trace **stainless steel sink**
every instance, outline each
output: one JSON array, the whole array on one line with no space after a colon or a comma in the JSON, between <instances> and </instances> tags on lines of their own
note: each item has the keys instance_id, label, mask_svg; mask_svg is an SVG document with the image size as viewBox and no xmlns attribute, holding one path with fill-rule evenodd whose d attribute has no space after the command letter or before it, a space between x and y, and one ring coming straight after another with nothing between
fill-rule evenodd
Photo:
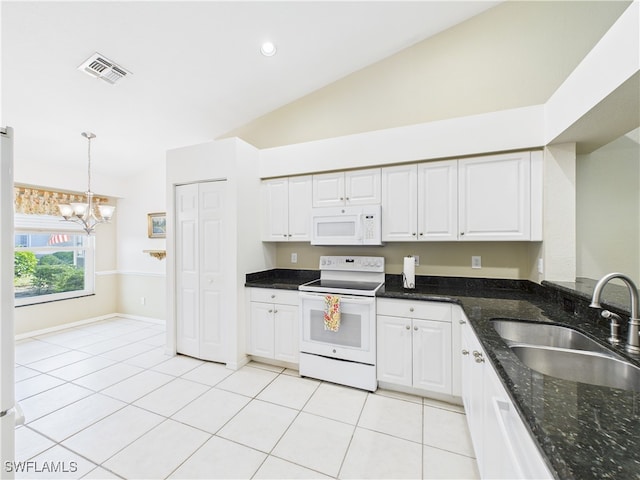
<instances>
[{"instance_id":1,"label":"stainless steel sink","mask_svg":"<svg viewBox=\"0 0 640 480\"><path fill-rule=\"evenodd\" d=\"M520 360L528 367L543 374L567 380L584 383L640 392L640 368L623 360L593 352L526 345L511 345L511 349Z\"/></svg>"},{"instance_id":2,"label":"stainless steel sink","mask_svg":"<svg viewBox=\"0 0 640 480\"><path fill-rule=\"evenodd\" d=\"M518 358L528 367L543 374L571 381L640 392L640 369L620 356L581 333L571 328L558 325L535 323L504 319L491 320L495 329Z\"/></svg>"},{"instance_id":3,"label":"stainless steel sink","mask_svg":"<svg viewBox=\"0 0 640 480\"><path fill-rule=\"evenodd\" d=\"M530 345L553 347L576 350L580 350L599 353L605 355L615 357L616 355L605 347L599 344L583 334L571 328L551 324L531 323L517 320L499 319L492 320L494 328L498 333L508 344L517 343L522 343Z\"/></svg>"}]
</instances>

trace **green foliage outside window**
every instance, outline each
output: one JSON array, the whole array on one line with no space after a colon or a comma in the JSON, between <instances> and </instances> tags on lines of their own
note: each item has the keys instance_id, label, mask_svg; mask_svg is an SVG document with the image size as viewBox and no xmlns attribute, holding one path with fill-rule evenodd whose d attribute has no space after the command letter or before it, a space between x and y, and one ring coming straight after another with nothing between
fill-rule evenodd
<instances>
[{"instance_id":1,"label":"green foliage outside window","mask_svg":"<svg viewBox=\"0 0 640 480\"><path fill-rule=\"evenodd\" d=\"M35 254L29 251L17 251L14 255L14 276L16 280L27 277L33 274L37 265L38 261Z\"/></svg>"},{"instance_id":2,"label":"green foliage outside window","mask_svg":"<svg viewBox=\"0 0 640 480\"><path fill-rule=\"evenodd\" d=\"M17 251L14 255L14 285L21 290L23 295L39 295L81 290L84 288L84 269L74 265L74 253L68 251L56 252L52 254L43 255L38 259L34 253L29 251Z\"/></svg>"}]
</instances>

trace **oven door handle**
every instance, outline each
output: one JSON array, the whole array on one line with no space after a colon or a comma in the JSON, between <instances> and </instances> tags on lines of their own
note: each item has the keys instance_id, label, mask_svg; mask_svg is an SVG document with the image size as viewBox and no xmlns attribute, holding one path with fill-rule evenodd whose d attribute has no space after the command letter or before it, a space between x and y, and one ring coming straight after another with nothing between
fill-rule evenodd
<instances>
[{"instance_id":1,"label":"oven door handle","mask_svg":"<svg viewBox=\"0 0 640 480\"><path fill-rule=\"evenodd\" d=\"M334 294L342 300L349 303L364 304L370 304L375 302L375 297L367 297L346 295L338 294ZM318 300L322 299L328 295L334 295L330 293L315 293L299 292L299 299Z\"/></svg>"}]
</instances>

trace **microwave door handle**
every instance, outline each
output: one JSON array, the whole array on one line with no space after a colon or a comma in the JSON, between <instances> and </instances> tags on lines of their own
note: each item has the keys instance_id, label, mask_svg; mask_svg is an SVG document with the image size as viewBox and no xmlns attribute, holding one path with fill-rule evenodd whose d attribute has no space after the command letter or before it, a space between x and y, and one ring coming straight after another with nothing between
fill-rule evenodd
<instances>
[{"instance_id":1,"label":"microwave door handle","mask_svg":"<svg viewBox=\"0 0 640 480\"><path fill-rule=\"evenodd\" d=\"M358 215L357 226L356 239L360 241L362 240L363 220L363 214L361 213L359 214Z\"/></svg>"}]
</instances>

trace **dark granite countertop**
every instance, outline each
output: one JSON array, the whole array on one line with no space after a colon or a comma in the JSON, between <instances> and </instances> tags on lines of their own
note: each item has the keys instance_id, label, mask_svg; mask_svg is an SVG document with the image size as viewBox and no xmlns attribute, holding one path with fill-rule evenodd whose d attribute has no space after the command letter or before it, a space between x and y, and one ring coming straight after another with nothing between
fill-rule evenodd
<instances>
[{"instance_id":1,"label":"dark granite countertop","mask_svg":"<svg viewBox=\"0 0 640 480\"><path fill-rule=\"evenodd\" d=\"M640 478L640 393L568 381L544 375L528 368L517 358L492 326L491 319L506 318L567 325L575 328L640 367L640 357L627 354L622 347L611 347L605 340L608 336L608 322L600 318L597 311L587 307L594 282L580 279L575 284L544 282L542 286L528 281L437 277L416 277L416 290L403 290L399 275L387 275L384 287L378 293L380 297L452 302L461 305L490 360L537 443L552 472L560 479L621 479ZM612 303L603 302L607 307L624 315L624 287L611 286L604 294L605 301L614 291ZM283 282L282 277L301 275L310 280L319 276L319 272L307 271L289 275L286 270L277 270L272 277L276 283L290 286L270 288L298 288L292 286L297 280ZM270 280L268 272L261 272L265 275L255 282L247 278L247 286L267 286Z\"/></svg>"}]
</instances>

